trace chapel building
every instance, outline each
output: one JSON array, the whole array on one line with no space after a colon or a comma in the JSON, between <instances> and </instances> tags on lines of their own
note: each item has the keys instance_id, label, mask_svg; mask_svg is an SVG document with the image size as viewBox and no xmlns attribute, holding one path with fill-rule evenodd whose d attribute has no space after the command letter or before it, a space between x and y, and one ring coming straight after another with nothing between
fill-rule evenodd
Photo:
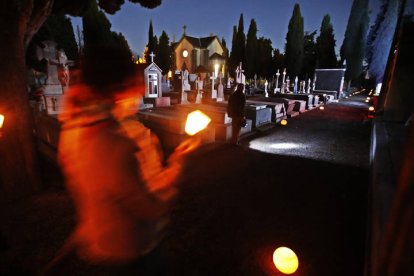
<instances>
[{"instance_id":1,"label":"chapel building","mask_svg":"<svg viewBox=\"0 0 414 276\"><path fill-rule=\"evenodd\" d=\"M186 70L190 73L204 73L216 71L224 73L225 65L224 49L218 37L213 35L198 38L189 36L184 33L181 39L177 43L173 44L175 55L175 68L182 71Z\"/></svg>"}]
</instances>

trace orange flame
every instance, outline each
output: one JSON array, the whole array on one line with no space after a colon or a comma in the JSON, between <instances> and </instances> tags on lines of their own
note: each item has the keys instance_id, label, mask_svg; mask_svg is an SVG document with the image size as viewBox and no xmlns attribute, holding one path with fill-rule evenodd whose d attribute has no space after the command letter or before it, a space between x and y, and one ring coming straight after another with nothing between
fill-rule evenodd
<instances>
[{"instance_id":1,"label":"orange flame","mask_svg":"<svg viewBox=\"0 0 414 276\"><path fill-rule=\"evenodd\" d=\"M1 114L0 115L0 128L2 128L4 122L5 116Z\"/></svg>"},{"instance_id":2,"label":"orange flame","mask_svg":"<svg viewBox=\"0 0 414 276\"><path fill-rule=\"evenodd\" d=\"M185 127L185 131L188 135L192 136L199 132L207 127L211 120L212 119L199 110L198 110L188 113Z\"/></svg>"}]
</instances>

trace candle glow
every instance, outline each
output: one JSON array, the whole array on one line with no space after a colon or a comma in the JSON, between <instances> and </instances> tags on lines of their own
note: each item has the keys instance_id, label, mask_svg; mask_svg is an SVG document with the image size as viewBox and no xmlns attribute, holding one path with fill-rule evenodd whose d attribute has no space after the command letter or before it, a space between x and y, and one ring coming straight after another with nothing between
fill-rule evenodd
<instances>
[{"instance_id":1,"label":"candle glow","mask_svg":"<svg viewBox=\"0 0 414 276\"><path fill-rule=\"evenodd\" d=\"M199 110L198 110L188 113L185 127L185 131L188 135L192 136L199 132L207 127L211 120L212 119Z\"/></svg>"}]
</instances>

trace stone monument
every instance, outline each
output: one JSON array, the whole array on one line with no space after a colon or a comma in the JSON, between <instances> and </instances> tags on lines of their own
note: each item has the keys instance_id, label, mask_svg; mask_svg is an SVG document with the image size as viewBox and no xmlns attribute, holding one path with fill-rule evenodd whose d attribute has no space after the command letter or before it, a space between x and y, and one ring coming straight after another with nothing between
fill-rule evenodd
<instances>
[{"instance_id":1,"label":"stone monument","mask_svg":"<svg viewBox=\"0 0 414 276\"><path fill-rule=\"evenodd\" d=\"M268 82L266 78L264 86L265 90L264 91L264 95L266 98L269 97L267 89L268 85Z\"/></svg>"},{"instance_id":2,"label":"stone monument","mask_svg":"<svg viewBox=\"0 0 414 276\"><path fill-rule=\"evenodd\" d=\"M223 75L221 71L218 75L219 83L218 82L217 93L217 101L223 101L224 99L224 87L222 83Z\"/></svg>"},{"instance_id":3,"label":"stone monument","mask_svg":"<svg viewBox=\"0 0 414 276\"><path fill-rule=\"evenodd\" d=\"M276 82L274 90L275 95L279 90L280 93L280 90L278 88L278 84L280 73L278 68L276 75Z\"/></svg>"}]
</instances>

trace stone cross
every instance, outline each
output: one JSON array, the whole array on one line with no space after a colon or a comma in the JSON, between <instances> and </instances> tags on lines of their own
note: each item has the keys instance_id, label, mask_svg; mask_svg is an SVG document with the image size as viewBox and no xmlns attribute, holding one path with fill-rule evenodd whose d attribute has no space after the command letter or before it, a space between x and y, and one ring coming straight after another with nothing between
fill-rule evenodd
<instances>
[{"instance_id":1,"label":"stone cross","mask_svg":"<svg viewBox=\"0 0 414 276\"><path fill-rule=\"evenodd\" d=\"M266 78L265 84L263 85L265 85L265 89L264 94L265 92L265 97L269 97L267 89L268 85L268 82Z\"/></svg>"},{"instance_id":2,"label":"stone cross","mask_svg":"<svg viewBox=\"0 0 414 276\"><path fill-rule=\"evenodd\" d=\"M156 55L155 55L152 51L150 55L151 59L151 63L155 62L153 61L155 60L153 60Z\"/></svg>"},{"instance_id":3,"label":"stone cross","mask_svg":"<svg viewBox=\"0 0 414 276\"><path fill-rule=\"evenodd\" d=\"M215 78L214 71L212 75L210 78L212 81L212 86L211 90L212 88L211 97L212 99L216 99L217 97L217 93L215 89L214 88L214 82Z\"/></svg>"},{"instance_id":4,"label":"stone cross","mask_svg":"<svg viewBox=\"0 0 414 276\"><path fill-rule=\"evenodd\" d=\"M278 86L278 82L280 74L279 70L278 68L276 75L276 85L275 83L274 93L277 93Z\"/></svg>"},{"instance_id":5,"label":"stone cross","mask_svg":"<svg viewBox=\"0 0 414 276\"><path fill-rule=\"evenodd\" d=\"M286 75L286 68L284 68L284 70L282 74L283 74L282 81L282 85L281 92L284 93L285 93L286 87L285 79Z\"/></svg>"},{"instance_id":6,"label":"stone cross","mask_svg":"<svg viewBox=\"0 0 414 276\"><path fill-rule=\"evenodd\" d=\"M236 72L236 83L243 83L244 85L243 80L243 74L244 70L242 68L242 62L239 63L241 64L237 67Z\"/></svg>"}]
</instances>

